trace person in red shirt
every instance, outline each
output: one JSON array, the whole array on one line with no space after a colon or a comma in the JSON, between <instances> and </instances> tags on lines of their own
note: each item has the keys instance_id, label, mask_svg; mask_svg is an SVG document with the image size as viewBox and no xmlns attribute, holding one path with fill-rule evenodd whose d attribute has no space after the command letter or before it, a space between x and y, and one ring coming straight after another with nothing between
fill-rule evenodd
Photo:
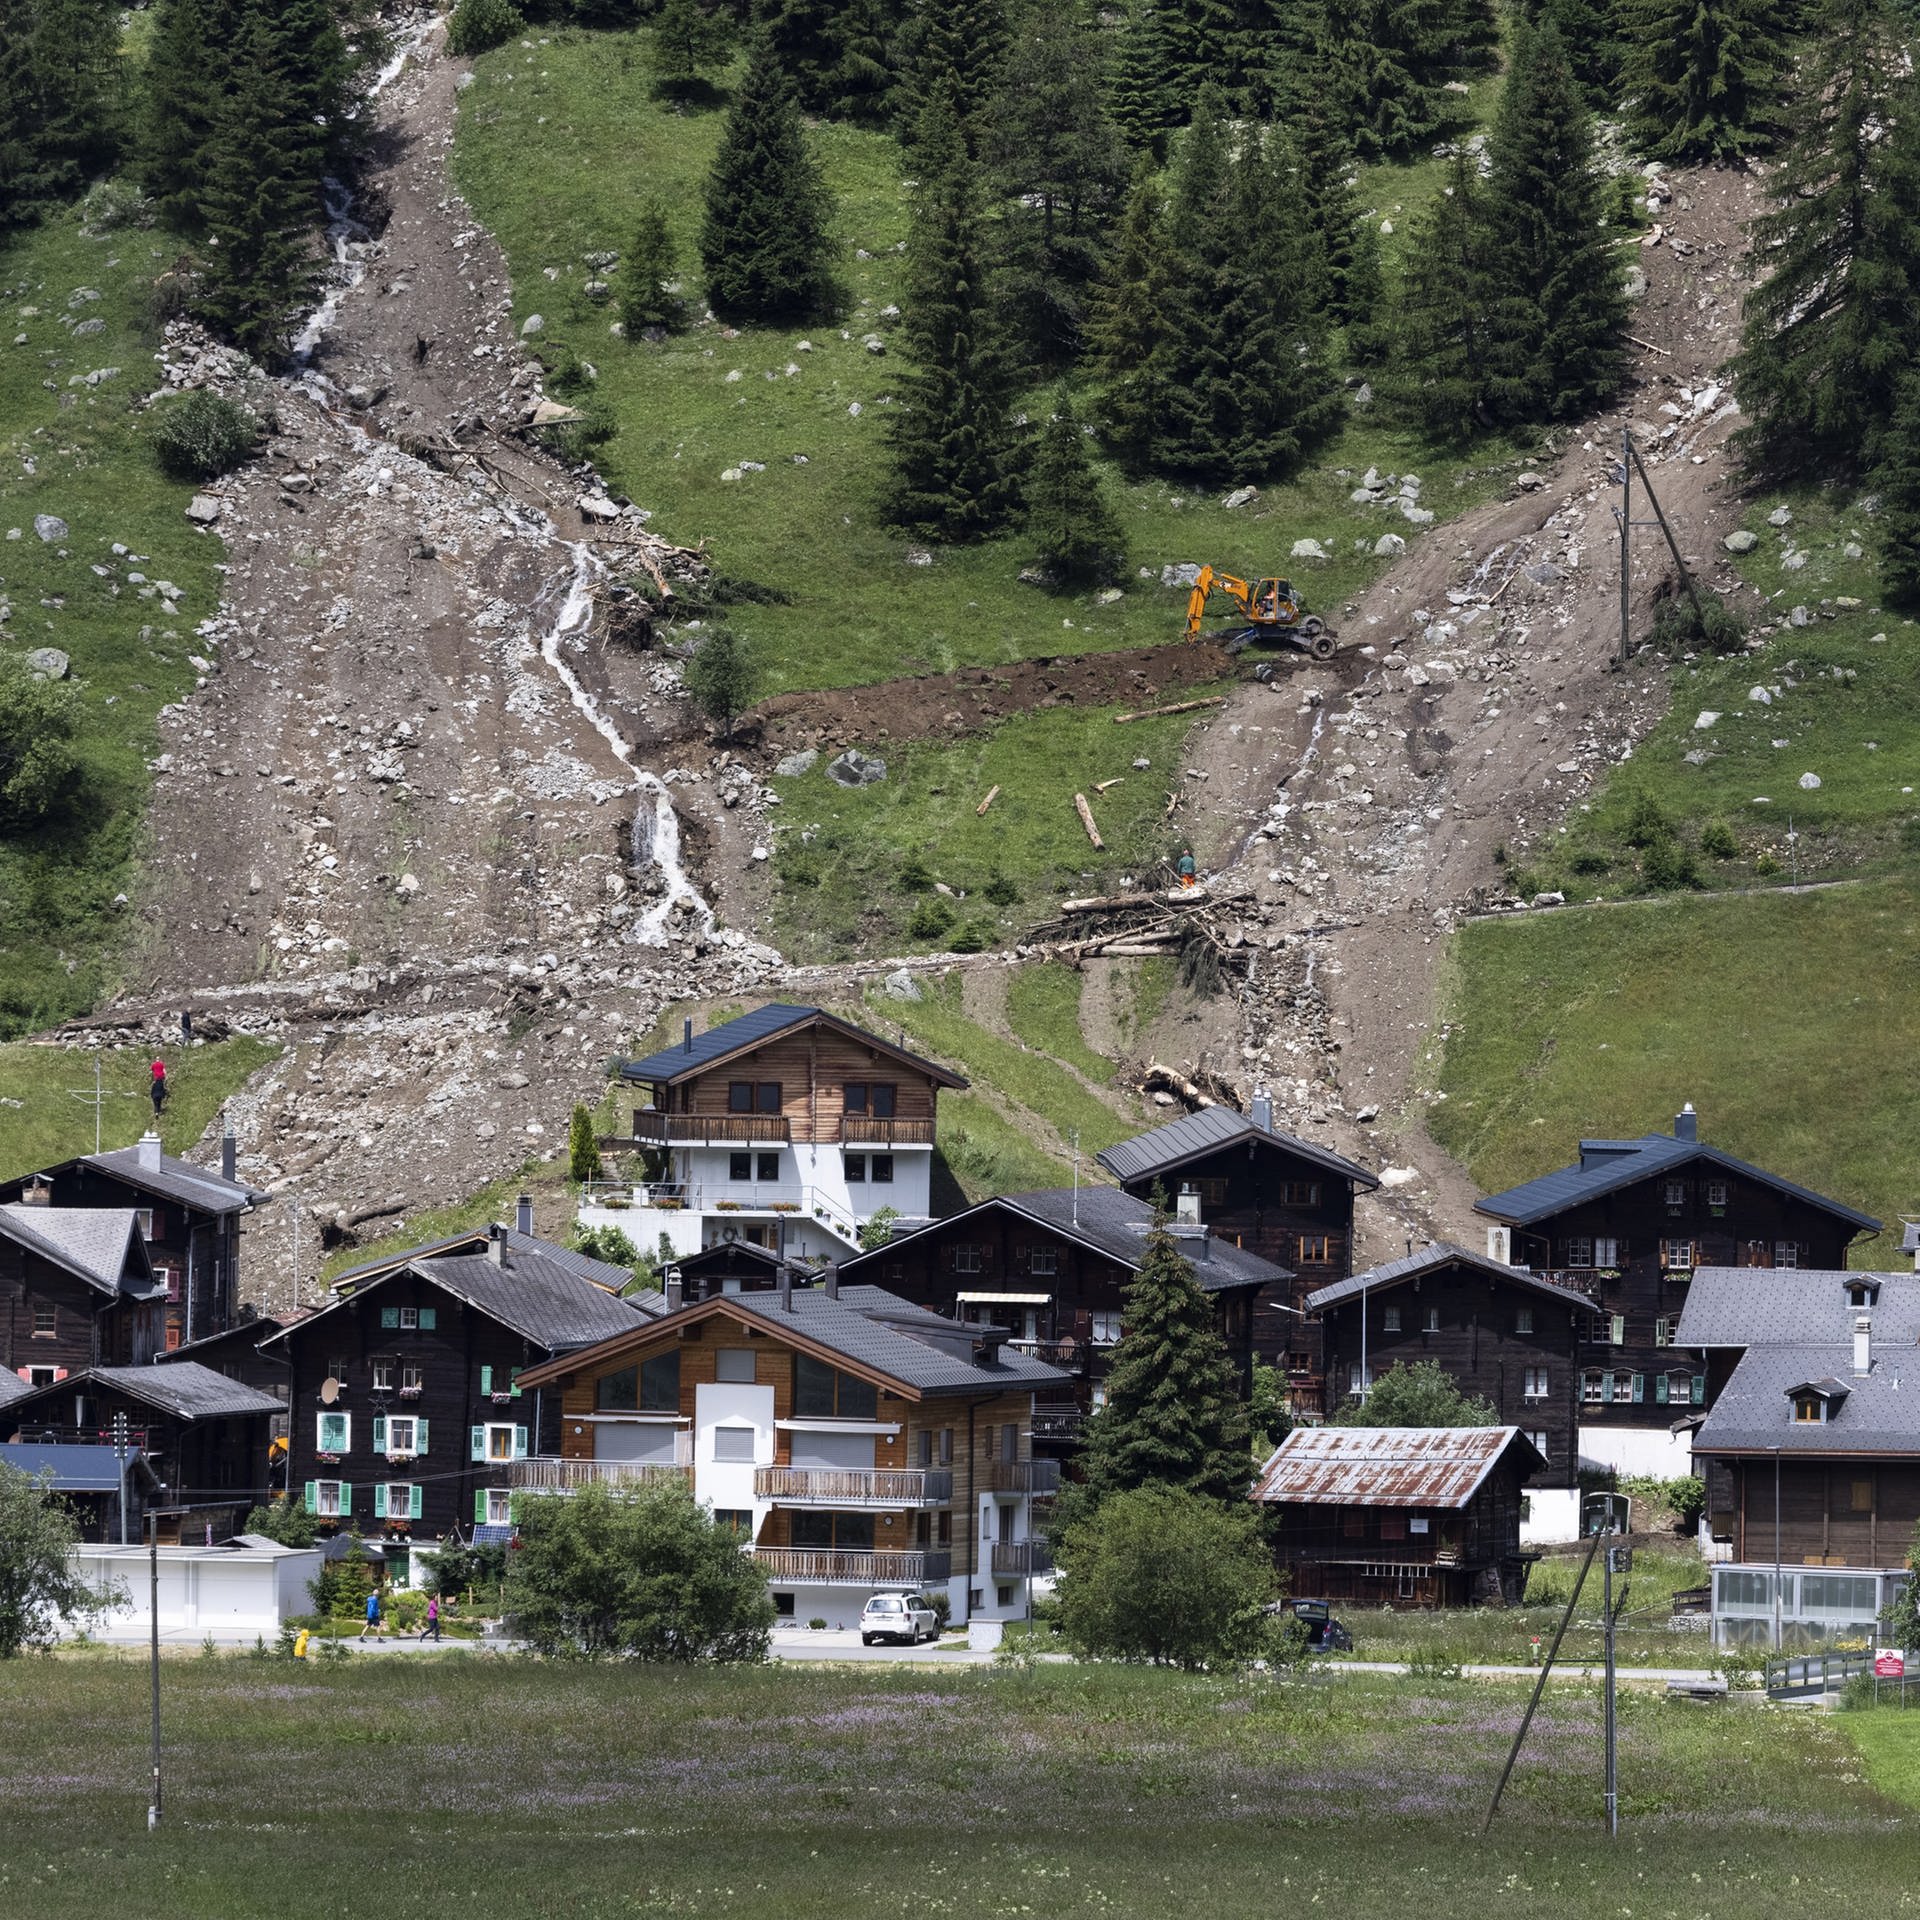
<instances>
[{"instance_id":1,"label":"person in red shirt","mask_svg":"<svg viewBox=\"0 0 1920 1920\"><path fill-rule=\"evenodd\" d=\"M150 1095L155 1119L159 1118L170 1092L165 1065L162 1060L156 1059L152 1062Z\"/></svg>"}]
</instances>

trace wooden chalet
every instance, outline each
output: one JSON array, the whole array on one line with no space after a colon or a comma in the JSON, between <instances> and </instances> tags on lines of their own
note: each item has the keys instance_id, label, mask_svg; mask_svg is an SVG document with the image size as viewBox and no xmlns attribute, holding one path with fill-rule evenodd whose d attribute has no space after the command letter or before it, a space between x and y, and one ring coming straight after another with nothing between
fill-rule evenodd
<instances>
[{"instance_id":1,"label":"wooden chalet","mask_svg":"<svg viewBox=\"0 0 1920 1920\"><path fill-rule=\"evenodd\" d=\"M1285 1369L1293 1412L1310 1418L1324 1411L1325 1377L1319 1330L1304 1310L1307 1294L1351 1274L1355 1196L1378 1187L1378 1178L1352 1161L1274 1127L1271 1099L1262 1093L1245 1116L1226 1106L1208 1107L1104 1151L1096 1157L1128 1193L1144 1199L1160 1188L1176 1213L1210 1227L1215 1235L1289 1271L1291 1287L1266 1294L1256 1308L1253 1332L1255 1357Z\"/></svg>"},{"instance_id":2,"label":"wooden chalet","mask_svg":"<svg viewBox=\"0 0 1920 1920\"><path fill-rule=\"evenodd\" d=\"M588 1349L528 1370L520 1385L559 1407L560 1444L553 1454L515 1463L511 1484L530 1493L564 1493L583 1485L682 1484L738 1535L766 1572L781 1617L851 1625L875 1588L929 1588L949 1594L954 1619L1019 1617L1028 1608L1030 1577L1051 1567L1050 1551L1033 1526L1034 1500L1057 1485L1057 1467L1032 1455L1033 1395L1062 1381L1059 1371L1010 1345L999 1330L961 1325L873 1286L841 1284L831 1268L818 1286L794 1287L788 1268L774 1290L711 1295Z\"/></svg>"},{"instance_id":3,"label":"wooden chalet","mask_svg":"<svg viewBox=\"0 0 1920 1920\"><path fill-rule=\"evenodd\" d=\"M1677 1381L1693 1407L1705 1405L1705 1382L1675 1354L1675 1336L1696 1271L1708 1266L1804 1271L1844 1267L1850 1242L1881 1227L1878 1220L1701 1143L1691 1105L1677 1117L1672 1135L1652 1133L1630 1140L1582 1140L1579 1162L1477 1203L1476 1210L1498 1224L1489 1232L1489 1251L1587 1297L1592 1305L1581 1350L1581 1449L1593 1465L1669 1476L1687 1472L1685 1449L1671 1440Z\"/></svg>"},{"instance_id":4,"label":"wooden chalet","mask_svg":"<svg viewBox=\"0 0 1920 1920\"><path fill-rule=\"evenodd\" d=\"M1590 1307L1585 1297L1535 1275L1444 1242L1311 1293L1306 1306L1320 1316L1329 1382L1347 1400L1361 1399L1370 1383L1395 1364L1436 1363L1468 1393L1491 1402L1500 1420L1521 1428L1543 1461L1535 1484L1568 1487L1578 1485L1578 1383L1576 1357Z\"/></svg>"},{"instance_id":5,"label":"wooden chalet","mask_svg":"<svg viewBox=\"0 0 1920 1920\"><path fill-rule=\"evenodd\" d=\"M0 1201L46 1206L54 1210L91 1209L135 1212L153 1272L166 1298L162 1345L171 1349L225 1329L239 1318L238 1273L241 1220L270 1196L241 1182L234 1173L235 1143L231 1133L222 1138L222 1168L217 1172L164 1153L158 1135L150 1132L132 1147L82 1156L0 1184Z\"/></svg>"},{"instance_id":6,"label":"wooden chalet","mask_svg":"<svg viewBox=\"0 0 1920 1920\"><path fill-rule=\"evenodd\" d=\"M1261 1469L1252 1497L1276 1514L1276 1554L1294 1595L1400 1607L1518 1604L1533 1557L1520 1551L1523 1488L1544 1463L1519 1427L1389 1429L1329 1425L1292 1431Z\"/></svg>"},{"instance_id":7,"label":"wooden chalet","mask_svg":"<svg viewBox=\"0 0 1920 1920\"><path fill-rule=\"evenodd\" d=\"M945 1316L1003 1333L1011 1347L1058 1367L1063 1377L1057 1389L1038 1398L1034 1414L1036 1443L1051 1453L1076 1449L1085 1418L1103 1401L1106 1372L1121 1334L1126 1293L1144 1258L1155 1215L1152 1205L1115 1188L1049 1189L992 1199L839 1264L841 1280L870 1282ZM1244 1393L1250 1391L1255 1322L1262 1300L1289 1293L1293 1275L1202 1225L1169 1220L1164 1226L1214 1305L1217 1324L1236 1366Z\"/></svg>"},{"instance_id":8,"label":"wooden chalet","mask_svg":"<svg viewBox=\"0 0 1920 1920\"><path fill-rule=\"evenodd\" d=\"M131 1209L65 1207L15 1203L0 1206L0 1369L30 1388L51 1386L81 1370L99 1364L143 1363L163 1351L170 1308L166 1288L153 1271L137 1214Z\"/></svg>"}]
</instances>

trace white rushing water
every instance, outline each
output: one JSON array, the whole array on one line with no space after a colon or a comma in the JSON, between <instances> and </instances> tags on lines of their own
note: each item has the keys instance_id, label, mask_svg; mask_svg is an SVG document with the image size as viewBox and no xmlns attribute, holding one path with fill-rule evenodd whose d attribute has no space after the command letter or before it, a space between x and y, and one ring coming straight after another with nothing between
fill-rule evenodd
<instances>
[{"instance_id":1,"label":"white rushing water","mask_svg":"<svg viewBox=\"0 0 1920 1920\"><path fill-rule=\"evenodd\" d=\"M710 932L715 921L712 909L688 877L681 862L680 824L665 786L656 776L636 764L633 748L578 677L565 656L566 643L584 631L592 615L594 582L605 571L586 543L568 543L574 564L568 589L555 621L541 642L541 654L566 689L573 704L633 776L639 799L632 830L634 866L656 866L665 883L665 892L630 931L628 938L643 945L665 946L667 921L681 901L689 903L702 928Z\"/></svg>"}]
</instances>

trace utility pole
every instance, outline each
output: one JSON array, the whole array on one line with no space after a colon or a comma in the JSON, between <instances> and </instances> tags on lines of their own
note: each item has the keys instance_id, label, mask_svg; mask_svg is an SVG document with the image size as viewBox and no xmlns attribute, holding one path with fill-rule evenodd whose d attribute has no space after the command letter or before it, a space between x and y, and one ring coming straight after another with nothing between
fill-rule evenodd
<instances>
[{"instance_id":1,"label":"utility pole","mask_svg":"<svg viewBox=\"0 0 1920 1920\"><path fill-rule=\"evenodd\" d=\"M1630 1571L1632 1548L1626 1545L1616 1546L1609 1544L1605 1550L1603 1576L1605 1667L1605 1803L1610 1838L1618 1836L1618 1808L1615 1620L1613 1598L1613 1574Z\"/></svg>"},{"instance_id":2,"label":"utility pole","mask_svg":"<svg viewBox=\"0 0 1920 1920\"><path fill-rule=\"evenodd\" d=\"M1632 527L1657 528L1665 538L1683 586L1691 602L1702 639L1706 637L1706 616L1699 592L1653 488L1644 463L1632 441L1630 427L1623 425L1621 432L1622 497L1619 506L1613 509L1620 528L1620 639L1617 665L1626 667L1631 649L1630 621L1631 561L1630 534ZM1634 471L1638 471L1654 520L1634 522L1631 513L1631 484Z\"/></svg>"},{"instance_id":3,"label":"utility pole","mask_svg":"<svg viewBox=\"0 0 1920 1920\"><path fill-rule=\"evenodd\" d=\"M91 1089L66 1089L68 1095L82 1105L92 1107L95 1117L95 1154L101 1153L103 1137L102 1119L105 1100L112 1098L138 1099L138 1094L103 1090L100 1056L96 1050L93 1060L94 1084Z\"/></svg>"},{"instance_id":4,"label":"utility pole","mask_svg":"<svg viewBox=\"0 0 1920 1920\"><path fill-rule=\"evenodd\" d=\"M151 1689L151 1794L148 1812L149 1832L157 1830L161 1823L162 1805L160 1690L160 1634L158 1620L158 1540L157 1517L149 1510L147 1520L150 1537L150 1667Z\"/></svg>"},{"instance_id":5,"label":"utility pole","mask_svg":"<svg viewBox=\"0 0 1920 1920\"><path fill-rule=\"evenodd\" d=\"M126 1414L122 1411L114 1414L112 1422L113 1443L118 1475L120 1531L122 1547L130 1544L129 1532L128 1473L128 1426Z\"/></svg>"}]
</instances>

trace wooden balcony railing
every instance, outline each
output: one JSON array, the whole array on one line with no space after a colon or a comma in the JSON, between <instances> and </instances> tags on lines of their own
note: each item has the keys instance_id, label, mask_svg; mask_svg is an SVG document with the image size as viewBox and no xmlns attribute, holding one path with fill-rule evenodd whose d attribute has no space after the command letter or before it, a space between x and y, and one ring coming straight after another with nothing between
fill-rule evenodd
<instances>
[{"instance_id":1,"label":"wooden balcony railing","mask_svg":"<svg viewBox=\"0 0 1920 1920\"><path fill-rule=\"evenodd\" d=\"M950 1470L874 1470L773 1467L759 1467L755 1474L755 1497L777 1503L897 1509L944 1506L952 1500L952 1474Z\"/></svg>"},{"instance_id":2,"label":"wooden balcony railing","mask_svg":"<svg viewBox=\"0 0 1920 1920\"><path fill-rule=\"evenodd\" d=\"M790 1124L785 1116L768 1114L671 1114L652 1109L635 1109L633 1115L635 1142L645 1145L682 1144L788 1144L791 1136Z\"/></svg>"},{"instance_id":3,"label":"wooden balcony railing","mask_svg":"<svg viewBox=\"0 0 1920 1920\"><path fill-rule=\"evenodd\" d=\"M615 1490L667 1484L691 1485L691 1466L664 1462L627 1462L569 1459L552 1456L536 1456L511 1462L509 1483L513 1488L539 1492L570 1492L589 1485L603 1485Z\"/></svg>"},{"instance_id":4,"label":"wooden balcony railing","mask_svg":"<svg viewBox=\"0 0 1920 1920\"><path fill-rule=\"evenodd\" d=\"M935 1122L930 1118L907 1118L888 1116L844 1115L840 1124L840 1139L843 1144L878 1146L933 1146L935 1137Z\"/></svg>"},{"instance_id":5,"label":"wooden balcony railing","mask_svg":"<svg viewBox=\"0 0 1920 1920\"><path fill-rule=\"evenodd\" d=\"M990 1491L1045 1495L1057 1493L1060 1482L1060 1465L1058 1461L1046 1459L1010 1460L992 1460L986 1465L984 1476L985 1488Z\"/></svg>"},{"instance_id":6,"label":"wooden balcony railing","mask_svg":"<svg viewBox=\"0 0 1920 1920\"><path fill-rule=\"evenodd\" d=\"M911 1551L875 1551L766 1547L754 1547L753 1558L774 1579L871 1586L914 1586L949 1578L952 1554L945 1550Z\"/></svg>"},{"instance_id":7,"label":"wooden balcony railing","mask_svg":"<svg viewBox=\"0 0 1920 1920\"><path fill-rule=\"evenodd\" d=\"M1023 1576L1047 1573L1053 1570L1055 1564L1052 1544L1040 1538L1012 1542L994 1542L991 1554L992 1572L997 1575Z\"/></svg>"}]
</instances>

